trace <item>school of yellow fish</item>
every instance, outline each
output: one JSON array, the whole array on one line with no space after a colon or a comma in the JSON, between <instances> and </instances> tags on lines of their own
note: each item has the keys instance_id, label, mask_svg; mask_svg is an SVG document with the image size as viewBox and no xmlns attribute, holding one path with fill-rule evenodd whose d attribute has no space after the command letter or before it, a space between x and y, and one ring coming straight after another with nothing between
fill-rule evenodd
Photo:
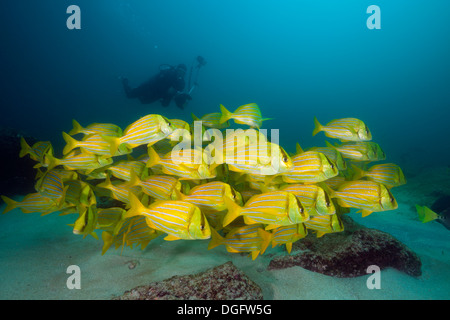
<instances>
[{"instance_id":1,"label":"school of yellow fish","mask_svg":"<svg viewBox=\"0 0 450 320\"><path fill-rule=\"evenodd\" d=\"M73 130L62 135L66 143L62 157L55 156L51 143L42 141L30 146L22 137L20 157L27 155L37 162L36 192L25 196L20 203L2 195L6 206L4 213L16 208L25 213L38 212L44 215L57 211L61 215L74 214L73 233L97 238L100 229L103 242L102 255L112 246L117 248L140 246L143 250L150 241L161 235L168 241L177 240L210 239L208 250L223 244L229 252L247 252L254 259L270 246L284 245L290 254L293 243L305 237L309 231L318 235L343 231L344 227L340 217L352 208L358 208L364 217L371 213L396 209L397 203L391 192L391 188L407 183L399 166L391 163L368 166L370 162L384 160L385 155L379 144L370 141L373 136L363 121L353 118L336 119L322 126L315 118L313 136L323 131L326 137L340 140L340 144L330 144L305 151L297 144L296 153L290 155L279 145L270 141L259 131L264 119L258 106L252 103L241 106L231 113L221 104L219 112L204 115L191 125L185 121L152 114L142 117L123 130L115 124L95 123L83 127L73 119ZM106 207L100 203L101 196L114 199L117 207ZM231 119L236 124L244 125L246 129L228 130Z\"/></svg>"}]
</instances>

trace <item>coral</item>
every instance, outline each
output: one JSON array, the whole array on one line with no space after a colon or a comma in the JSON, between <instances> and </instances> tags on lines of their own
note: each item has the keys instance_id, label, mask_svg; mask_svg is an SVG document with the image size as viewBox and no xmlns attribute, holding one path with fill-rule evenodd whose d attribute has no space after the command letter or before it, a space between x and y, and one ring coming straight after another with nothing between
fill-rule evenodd
<instances>
[{"instance_id":1,"label":"coral","mask_svg":"<svg viewBox=\"0 0 450 320\"><path fill-rule=\"evenodd\" d=\"M268 267L269 270L282 269L294 266L299 266L308 270L321 273L327 275L341 278L362 276L367 274L367 267L371 265L376 265L382 269L390 267L400 270L411 276L417 277L421 275L421 262L419 257L412 251L399 241L387 233L375 229L371 229L360 226L353 223L350 218L345 217L346 231L334 234L327 234L320 238L316 238L311 235L301 241L295 243L294 249L301 249L304 251L294 255L288 255L274 258L270 263Z\"/></svg>"},{"instance_id":2,"label":"coral","mask_svg":"<svg viewBox=\"0 0 450 320\"><path fill-rule=\"evenodd\" d=\"M120 300L219 300L237 299L242 300L259 300L263 299L262 291L260 287L251 280L230 261L224 264L195 275L175 276L165 280L144 286L140 286L125 292L122 296L114 298Z\"/></svg>"}]
</instances>

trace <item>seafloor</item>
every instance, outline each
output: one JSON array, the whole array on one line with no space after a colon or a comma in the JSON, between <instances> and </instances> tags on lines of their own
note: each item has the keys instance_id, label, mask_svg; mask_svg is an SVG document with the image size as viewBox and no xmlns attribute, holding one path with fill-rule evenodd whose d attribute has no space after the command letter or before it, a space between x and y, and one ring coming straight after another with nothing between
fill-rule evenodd
<instances>
[{"instance_id":1,"label":"seafloor","mask_svg":"<svg viewBox=\"0 0 450 320\"><path fill-rule=\"evenodd\" d=\"M423 168L413 176L407 176L407 185L396 188L394 194L399 205L398 210L372 214L364 219L355 213L349 214L354 220L368 227L378 229L392 235L418 254L422 262L422 275L416 278L391 268L381 270L381 289L368 289L366 283L369 275L352 278L335 278L296 267L279 270L266 270L271 258L283 254L284 246L269 250L254 261L245 255L228 253L223 246L207 251L208 241L179 241L165 242L161 237L151 242L145 250L124 248L123 252L111 248L105 255L101 255L102 241L74 235L69 225L74 219L74 215L60 216L53 214L42 217L38 214L24 214L17 209L0 216L0 299L109 299L135 287L175 276L197 273L230 261L262 288L264 299L450 299L450 231L435 221L425 224L418 221L414 204L429 205L442 194L450 194L450 173L448 167ZM81 271L81 289L67 289L66 282L69 276L66 272L69 265L78 265Z\"/></svg>"}]
</instances>

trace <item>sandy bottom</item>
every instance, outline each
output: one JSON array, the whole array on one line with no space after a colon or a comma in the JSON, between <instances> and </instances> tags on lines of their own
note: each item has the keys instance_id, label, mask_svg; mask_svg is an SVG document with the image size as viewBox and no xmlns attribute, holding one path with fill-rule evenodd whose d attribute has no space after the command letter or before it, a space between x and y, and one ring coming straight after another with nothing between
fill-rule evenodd
<instances>
[{"instance_id":1,"label":"sandy bottom","mask_svg":"<svg viewBox=\"0 0 450 320\"><path fill-rule=\"evenodd\" d=\"M268 272L266 268L273 255L284 254L284 248L269 249L263 256L253 261L245 255L227 253L223 246L207 251L208 241L179 241L167 242L159 238L150 243L145 250L126 248L122 251L111 249L102 257L101 252L102 242L91 237L83 238L72 233L72 228L66 225L74 222L75 215L61 216L54 214L42 217L37 214L23 214L19 209L0 216L0 299L108 299L134 287L178 275L197 273L231 260L262 288L265 299L450 299L450 232L437 222L424 223L418 222L414 204L431 205L435 191L450 193L448 168L425 169L421 174L409 179L408 185L392 190L399 204L399 210L374 214L362 219L359 214L352 213L351 217L361 224L390 233L418 254L422 261L422 276L416 279L394 269L386 269L381 272L381 289L368 289L366 283L369 276L346 279L333 278L297 267ZM68 289L66 283L69 276L66 269L72 265L78 265L81 271L81 289ZM135 268L130 268L135 263Z\"/></svg>"}]
</instances>

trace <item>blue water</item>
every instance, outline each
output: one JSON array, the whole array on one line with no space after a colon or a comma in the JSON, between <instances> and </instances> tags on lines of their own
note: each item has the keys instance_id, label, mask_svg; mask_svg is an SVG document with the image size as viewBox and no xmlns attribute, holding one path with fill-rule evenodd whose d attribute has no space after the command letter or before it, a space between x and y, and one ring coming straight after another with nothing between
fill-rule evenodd
<instances>
[{"instance_id":1,"label":"blue water","mask_svg":"<svg viewBox=\"0 0 450 320\"><path fill-rule=\"evenodd\" d=\"M311 137L314 115L323 123L339 117L357 117L365 121L391 161L413 159L425 165L447 164L450 151L447 144L450 97L448 90L450 83L450 27L447 15L450 3L442 1L324 1L206 1L188 0L152 1L124 0L30 1L18 0L5 3L0 13L2 72L1 104L3 111L0 124L24 130L42 140L50 140L55 144L62 143L61 132L70 130L72 117L84 125L94 122L111 122L124 126L148 113L161 113L170 117L191 120L190 113L198 115L218 111L220 102L232 110L243 104L257 102L264 116L275 119L264 123L265 128L280 129L280 144L292 151L297 141L304 147L323 145L323 136ZM190 67L196 55L202 55L208 62L199 75L199 87L193 93L193 99L184 111L172 106L164 108L158 104L142 105L136 100L126 100L118 76L127 76L135 87L156 73L159 65L184 63ZM69 30L66 26L67 6L77 4L81 10L81 30ZM377 4L381 10L381 30L369 30L366 25L367 6Z\"/></svg>"},{"instance_id":2,"label":"blue water","mask_svg":"<svg viewBox=\"0 0 450 320\"><path fill-rule=\"evenodd\" d=\"M450 2L441 0L418 1L304 0L281 1L257 0L43 0L37 1L9 0L3 2L0 11L0 104L1 108L0 127L7 126L27 133L41 140L50 140L57 151L61 152L64 142L61 133L71 131L73 118L84 126L96 122L114 123L124 128L142 116L153 113L191 121L191 111L198 116L219 111L220 103L232 111L241 105L254 102L260 106L263 116L274 119L263 123L263 128L278 129L280 145L293 152L297 142L305 149L315 146L325 146L323 132L312 138L314 115L324 124L336 118L355 117L364 121L387 156L387 161L399 164L404 170L407 179L419 169L449 165L450 149L448 144L450 111L450 26L448 20ZM157 73L159 64L185 64L190 68L198 54L207 59L207 65L199 72L199 87L192 92L193 99L183 111L172 104L166 108L157 103L146 105L126 98L119 77L128 77L131 86L137 86ZM65 24L70 15L65 12L70 5L78 5L81 10L81 30L69 30ZM365 10L373 4L381 8L381 30L369 30L365 22L370 16Z\"/></svg>"}]
</instances>

